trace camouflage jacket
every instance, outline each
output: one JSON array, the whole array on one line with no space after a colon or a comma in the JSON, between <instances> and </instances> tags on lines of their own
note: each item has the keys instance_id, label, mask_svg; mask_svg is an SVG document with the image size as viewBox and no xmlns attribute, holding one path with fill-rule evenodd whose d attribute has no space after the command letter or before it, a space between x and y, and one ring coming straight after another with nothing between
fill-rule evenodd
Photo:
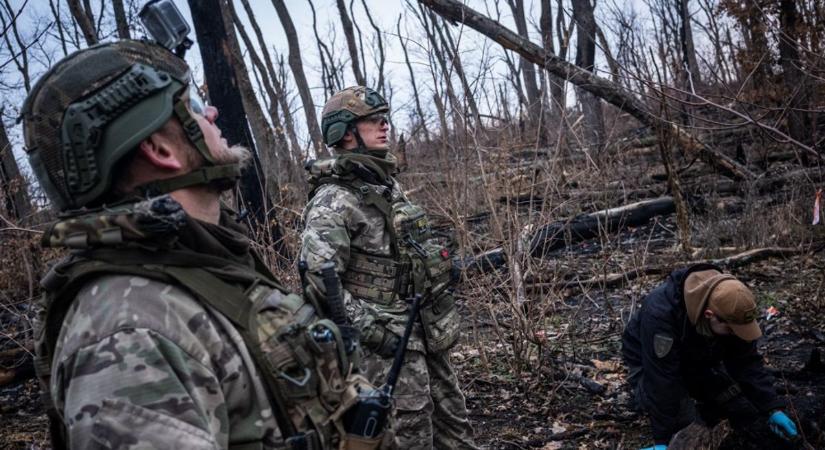
<instances>
[{"instance_id":1,"label":"camouflage jacket","mask_svg":"<svg viewBox=\"0 0 825 450\"><path fill-rule=\"evenodd\" d=\"M268 448L285 448L263 383L243 338L224 316L200 302L182 287L143 277L113 274L96 277L81 288L66 314L55 348L49 388L57 410L65 426L69 448L155 448L159 449Z\"/></svg>"},{"instance_id":2,"label":"camouflage jacket","mask_svg":"<svg viewBox=\"0 0 825 450\"><path fill-rule=\"evenodd\" d=\"M363 198L344 186L330 183L320 186L303 211L305 226L302 236L301 259L306 261L309 271L317 271L324 262L331 261L336 264L336 269L343 275L349 264L351 249L380 256L392 256L391 237L381 211L367 204ZM362 332L376 325L383 326L397 335L402 335L408 312L408 305L401 299L387 305L379 305L352 296L348 291L344 290L345 300L349 313L355 324ZM378 193L389 190L389 203L409 202L396 179L391 188L378 185L368 185ZM417 324L408 346L409 350L425 352L420 324Z\"/></svg>"}]
</instances>

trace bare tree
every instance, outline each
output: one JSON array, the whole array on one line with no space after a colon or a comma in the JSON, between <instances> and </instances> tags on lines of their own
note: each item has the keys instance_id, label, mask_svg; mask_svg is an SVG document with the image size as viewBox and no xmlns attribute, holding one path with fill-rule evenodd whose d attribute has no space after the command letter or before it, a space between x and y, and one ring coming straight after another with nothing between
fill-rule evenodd
<instances>
[{"instance_id":1,"label":"bare tree","mask_svg":"<svg viewBox=\"0 0 825 450\"><path fill-rule=\"evenodd\" d=\"M66 0L76 24L80 27L87 45L91 46L98 43L97 29L94 26L94 20L90 6L88 1L84 1L85 5L81 5L80 0Z\"/></svg>"},{"instance_id":2,"label":"bare tree","mask_svg":"<svg viewBox=\"0 0 825 450\"><path fill-rule=\"evenodd\" d=\"M28 53L25 46L22 43L17 30L17 14L12 10L8 1L5 1L3 8L0 12L0 26L2 26L3 32L2 36L9 53L9 61L3 63L4 67L8 62L13 62L22 78L26 92L30 91L31 81L28 72ZM17 44L16 46L11 42L10 35L14 35ZM7 32L8 29L12 29L12 33ZM8 13L8 21L6 16Z\"/></svg>"},{"instance_id":3,"label":"bare tree","mask_svg":"<svg viewBox=\"0 0 825 450\"><path fill-rule=\"evenodd\" d=\"M59 4L55 6L55 0L49 0L50 12L51 10L55 22L58 33L58 37L64 57L68 55L68 50L66 45L67 39L66 35L64 32L64 27L61 16L61 10Z\"/></svg>"},{"instance_id":4,"label":"bare tree","mask_svg":"<svg viewBox=\"0 0 825 450\"><path fill-rule=\"evenodd\" d=\"M534 126L538 125L542 114L541 107L541 94L536 79L536 71L534 65L525 58L519 57L521 72L528 104L529 122ZM529 34L525 14L524 0L506 0L512 12L518 34L525 39L529 39Z\"/></svg>"},{"instance_id":5,"label":"bare tree","mask_svg":"<svg viewBox=\"0 0 825 450\"><path fill-rule=\"evenodd\" d=\"M316 154L321 155L328 155L328 152L323 144L323 140L316 116L315 106L310 92L308 83L304 72L299 43L296 30L285 4L283 0L272 0L272 3L275 8L286 35L289 49L288 61L303 104L308 129Z\"/></svg>"},{"instance_id":6,"label":"bare tree","mask_svg":"<svg viewBox=\"0 0 825 450\"><path fill-rule=\"evenodd\" d=\"M267 73L268 73L271 85L275 92L275 97L271 97L271 101L277 101L280 106L284 116L284 122L287 136L294 152L299 152L301 147L298 141L291 110L288 103L287 96L279 75L276 71L269 53L266 46L261 29L253 12L248 0L241 0L243 6L251 26L254 32L263 57ZM252 46L246 45L250 48Z\"/></svg>"},{"instance_id":7,"label":"bare tree","mask_svg":"<svg viewBox=\"0 0 825 450\"><path fill-rule=\"evenodd\" d=\"M124 7L123 0L112 0L112 3L116 25L118 37L122 39L131 39L128 23Z\"/></svg>"},{"instance_id":8,"label":"bare tree","mask_svg":"<svg viewBox=\"0 0 825 450\"><path fill-rule=\"evenodd\" d=\"M410 76L410 82L413 93L413 98L419 120L420 126L424 133L426 141L430 141L429 131L426 125L426 119L421 104L419 92L417 85L414 71L411 64L407 47L407 43L408 38L402 35L400 25L402 20L402 16L400 13L396 25L397 33L404 56L406 66Z\"/></svg>"},{"instance_id":9,"label":"bare tree","mask_svg":"<svg viewBox=\"0 0 825 450\"><path fill-rule=\"evenodd\" d=\"M3 108L0 108L0 212L5 212L13 219L20 221L29 217L31 213L31 203L26 189L26 185L20 171L16 161L6 132L5 125L2 119L3 115Z\"/></svg>"},{"instance_id":10,"label":"bare tree","mask_svg":"<svg viewBox=\"0 0 825 450\"><path fill-rule=\"evenodd\" d=\"M378 76L375 88L376 90L386 97L387 95L384 84L385 84L384 79L385 79L384 70L386 59L384 48L382 33L380 29L376 24L366 4L366 0L362 0L362 4L366 15L369 22L374 31L375 46L377 47L378 53Z\"/></svg>"},{"instance_id":11,"label":"bare tree","mask_svg":"<svg viewBox=\"0 0 825 450\"><path fill-rule=\"evenodd\" d=\"M596 24L594 16L594 4L589 0L572 1L573 9L573 19L576 23L577 36L576 59L576 65L590 72L594 72L595 64L595 58ZM598 98L579 88L577 92L587 127L586 128L587 144L599 146L604 143L605 136L603 114L601 108L601 102Z\"/></svg>"},{"instance_id":12,"label":"bare tree","mask_svg":"<svg viewBox=\"0 0 825 450\"><path fill-rule=\"evenodd\" d=\"M309 5L312 13L313 23L313 30L320 58L322 82L325 88L325 100L344 87L342 77L339 77L339 72L336 68L335 60L328 46L320 36L318 28L316 11L312 0L308 0Z\"/></svg>"},{"instance_id":13,"label":"bare tree","mask_svg":"<svg viewBox=\"0 0 825 450\"><path fill-rule=\"evenodd\" d=\"M669 127L681 147L689 152L694 152L705 161L726 175L736 179L751 179L755 176L750 170L731 158L711 148L676 124L669 122L653 112L644 104L617 85L588 71L560 59L480 13L454 0L419 0L419 2L449 20L460 21L497 42L506 48L511 49L528 58L535 64L540 64L554 75L565 78L575 85L610 103L631 115L642 123L651 127Z\"/></svg>"},{"instance_id":14,"label":"bare tree","mask_svg":"<svg viewBox=\"0 0 825 450\"><path fill-rule=\"evenodd\" d=\"M235 71L239 89L259 154L263 163L263 168L268 176L264 182L271 197L276 198L281 195L278 186L288 181L291 167L291 160L278 115L277 110L270 109L270 119L277 130L282 130L276 134L265 118L249 77L239 44L233 31L237 30L246 45L248 54L264 80L265 90L270 99L270 105L277 105L277 97L271 84L265 69L230 0L221 0L221 7L224 23L228 31L227 36L229 58Z\"/></svg>"},{"instance_id":15,"label":"bare tree","mask_svg":"<svg viewBox=\"0 0 825 450\"><path fill-rule=\"evenodd\" d=\"M701 83L702 79L697 60L696 55L693 37L691 14L689 8L690 4L689 0L673 0L679 22L679 40L683 72L690 77L690 83L685 83L685 86L694 86Z\"/></svg>"},{"instance_id":16,"label":"bare tree","mask_svg":"<svg viewBox=\"0 0 825 450\"><path fill-rule=\"evenodd\" d=\"M340 17L350 57L353 73L357 84L362 86L366 85L366 80L364 74L361 69L359 61L359 56L354 34L352 21L350 20L344 0L335 0Z\"/></svg>"},{"instance_id":17,"label":"bare tree","mask_svg":"<svg viewBox=\"0 0 825 450\"><path fill-rule=\"evenodd\" d=\"M465 131L464 112L461 103L455 91L452 83L451 70L447 65L447 58L444 54L442 47L435 35L433 21L440 19L437 16L422 8L418 11L412 10L423 27L430 44L431 51L428 55L432 63L438 64L431 64L431 71L435 77L437 67L439 68L444 84L444 91L449 101L451 109L451 116L454 123L454 132Z\"/></svg>"},{"instance_id":18,"label":"bare tree","mask_svg":"<svg viewBox=\"0 0 825 450\"><path fill-rule=\"evenodd\" d=\"M809 109L809 98L806 80L802 72L803 63L800 59L798 44L798 32L799 22L796 2L792 0L780 0L779 11L781 28L778 39L779 43L778 47L783 74L782 78L788 98L787 128L791 137L807 144L812 144L813 135L807 115L802 111Z\"/></svg>"},{"instance_id":19,"label":"bare tree","mask_svg":"<svg viewBox=\"0 0 825 450\"><path fill-rule=\"evenodd\" d=\"M434 16L433 16L432 24L440 39L441 44L444 51L451 61L452 68L455 72L461 85L464 95L464 99L472 115L476 131L481 132L484 130L480 115L479 109L475 99L475 95L466 75L464 69L460 56L460 50L458 45L453 38L448 25L442 26Z\"/></svg>"}]
</instances>

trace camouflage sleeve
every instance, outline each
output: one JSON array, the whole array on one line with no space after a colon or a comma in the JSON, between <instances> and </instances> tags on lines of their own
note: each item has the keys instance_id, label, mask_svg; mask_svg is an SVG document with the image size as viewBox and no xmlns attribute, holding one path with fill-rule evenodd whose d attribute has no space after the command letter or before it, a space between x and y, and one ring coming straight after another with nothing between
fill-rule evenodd
<instances>
[{"instance_id":1,"label":"camouflage sleeve","mask_svg":"<svg viewBox=\"0 0 825 450\"><path fill-rule=\"evenodd\" d=\"M349 263L350 253L351 233L357 231L353 221L353 216L359 200L355 195L344 188L336 185L326 185L318 191L316 195L306 207L304 213L305 227L301 237L300 259L307 263L309 285L306 293L323 305L322 283L317 275L323 263L330 261L335 263L337 273L342 274ZM348 304L352 296L342 288L345 300Z\"/></svg>"},{"instance_id":2,"label":"camouflage sleeve","mask_svg":"<svg viewBox=\"0 0 825 450\"><path fill-rule=\"evenodd\" d=\"M96 343L80 349L59 365L53 384L55 391L65 396L58 400L67 426L70 448L180 448L209 449L226 447L226 430L221 426L226 420L220 385L215 374L188 355L178 346L152 330L140 329L117 332Z\"/></svg>"}]
</instances>

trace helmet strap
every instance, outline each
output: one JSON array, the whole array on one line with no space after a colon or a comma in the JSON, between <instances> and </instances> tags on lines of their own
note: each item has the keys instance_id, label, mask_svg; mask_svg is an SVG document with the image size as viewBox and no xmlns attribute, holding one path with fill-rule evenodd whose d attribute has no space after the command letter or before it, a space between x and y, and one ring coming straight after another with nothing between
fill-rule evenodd
<instances>
[{"instance_id":1,"label":"helmet strap","mask_svg":"<svg viewBox=\"0 0 825 450\"><path fill-rule=\"evenodd\" d=\"M355 124L351 122L348 126L348 130L352 133L356 140L357 146L353 151L357 153L367 153L367 148Z\"/></svg>"},{"instance_id":2,"label":"helmet strap","mask_svg":"<svg viewBox=\"0 0 825 450\"><path fill-rule=\"evenodd\" d=\"M205 166L188 173L167 179L153 181L136 188L144 197L152 197L170 192L190 186L211 184L217 189L222 191L231 188L240 177L241 173L239 164L228 164L224 165L213 165Z\"/></svg>"},{"instance_id":3,"label":"helmet strap","mask_svg":"<svg viewBox=\"0 0 825 450\"><path fill-rule=\"evenodd\" d=\"M232 188L240 177L241 171L239 164L217 165L207 146L203 133L196 119L187 107L187 103L178 95L174 105L174 114L178 118L189 141L206 161L204 166L191 172L172 178L151 182L138 189L148 196L152 196L167 193L186 187L203 184L210 184L219 190L224 190Z\"/></svg>"},{"instance_id":4,"label":"helmet strap","mask_svg":"<svg viewBox=\"0 0 825 450\"><path fill-rule=\"evenodd\" d=\"M209 165L214 165L215 161L210 152L204 138L202 130L196 120L187 108L185 102L179 97L175 100L174 113L181 123L187 138L197 150L205 159Z\"/></svg>"}]
</instances>

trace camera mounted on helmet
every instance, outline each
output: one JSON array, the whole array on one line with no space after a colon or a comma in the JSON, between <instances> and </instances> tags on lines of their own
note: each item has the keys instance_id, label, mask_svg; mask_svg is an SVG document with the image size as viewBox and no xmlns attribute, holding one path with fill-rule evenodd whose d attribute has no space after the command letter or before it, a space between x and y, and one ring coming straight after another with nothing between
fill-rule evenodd
<instances>
[{"instance_id":1,"label":"camera mounted on helmet","mask_svg":"<svg viewBox=\"0 0 825 450\"><path fill-rule=\"evenodd\" d=\"M187 65L180 56L191 43L185 35L190 30L174 4L167 0L157 0L147 5L142 12L147 29L151 34L161 30L165 34L153 36L157 42L146 40L124 40L96 45L76 52L58 62L38 80L24 103L19 120L24 122L26 148L33 170L45 192L57 210L70 214L81 208L93 208L123 199L111 193L117 170L126 156L132 154L141 142L162 127L174 116L178 119L188 141L203 158L205 165L188 173L137 187L135 192L143 196L155 195L198 184L211 184L222 190L230 188L240 176L240 166L236 164L217 165L207 145L195 115L204 115L207 107L196 88Z\"/></svg>"},{"instance_id":2,"label":"camera mounted on helmet","mask_svg":"<svg viewBox=\"0 0 825 450\"><path fill-rule=\"evenodd\" d=\"M194 42L187 37L191 30L188 24L172 0L151 0L145 4L139 13L140 19L149 35L160 45L175 53L179 57L183 58L186 52Z\"/></svg>"}]
</instances>

